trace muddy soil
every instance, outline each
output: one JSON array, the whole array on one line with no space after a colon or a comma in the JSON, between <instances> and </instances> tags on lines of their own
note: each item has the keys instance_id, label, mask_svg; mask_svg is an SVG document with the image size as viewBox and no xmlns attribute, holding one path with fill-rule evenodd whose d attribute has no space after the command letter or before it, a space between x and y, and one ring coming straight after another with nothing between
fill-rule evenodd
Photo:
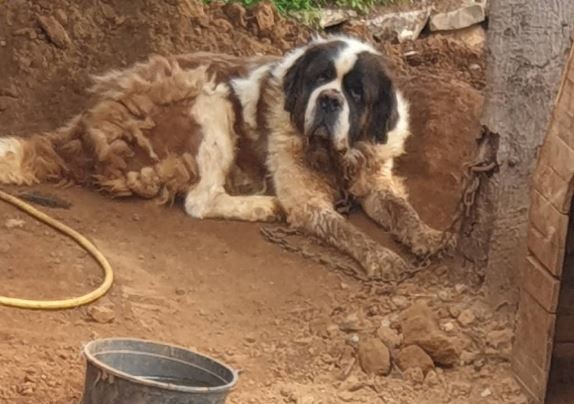
<instances>
[{"instance_id":1,"label":"muddy soil","mask_svg":"<svg viewBox=\"0 0 574 404\"><path fill-rule=\"evenodd\" d=\"M512 336L511 319L483 305L479 279L468 272L457 257L436 263L393 290L377 283L365 283L270 244L261 237L258 224L190 220L178 206L164 208L142 200L112 201L90 190L43 185L34 188L71 202L70 209L42 208L83 233L99 246L114 266L117 281L109 294L93 306L58 312L32 312L0 307L0 403L77 403L82 393L84 363L79 353L83 344L98 337L123 336L155 339L195 349L225 361L241 370L240 383L228 401L237 404L299 403L527 403L510 375L508 358ZM279 54L308 39L311 31L282 18L265 4L248 11L236 6L202 6L191 0L150 1L95 0L7 0L0 5L0 127L3 135L24 135L57 127L85 106L89 75L142 60L150 53L166 54L205 50L242 54L266 53ZM413 135L407 146L409 154L399 162L399 172L406 177L413 204L431 225L447 227L459 197L462 164L472 156L484 86L483 51L446 38L426 38L409 45L377 44L386 54L412 107ZM0 203L0 294L28 298L55 298L80 294L96 286L101 279L99 269L82 250L66 239L9 206ZM425 345L409 334L409 321L417 317L418 302L431 309L433 334L454 352L447 362L433 354L435 364L401 351L409 344ZM393 249L401 249L359 213L350 218ZM350 26L343 28L368 37L363 28ZM96 312L105 312L107 323ZM15 193L21 189L4 187Z\"/></svg>"}]
</instances>

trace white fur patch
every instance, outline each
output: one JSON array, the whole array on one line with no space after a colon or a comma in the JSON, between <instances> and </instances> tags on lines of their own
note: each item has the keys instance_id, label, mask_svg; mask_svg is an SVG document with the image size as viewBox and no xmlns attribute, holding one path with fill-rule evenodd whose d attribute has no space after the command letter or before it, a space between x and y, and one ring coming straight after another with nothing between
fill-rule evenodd
<instances>
[{"instance_id":1,"label":"white fur patch","mask_svg":"<svg viewBox=\"0 0 574 404\"><path fill-rule=\"evenodd\" d=\"M408 103L404 98L402 94L399 90L396 90L398 118L395 128L388 132L388 139L386 144L377 145L377 153L380 158L385 159L391 159L399 156L404 153L404 146L406 140L410 134L409 121L409 107Z\"/></svg>"},{"instance_id":2,"label":"white fur patch","mask_svg":"<svg viewBox=\"0 0 574 404\"><path fill-rule=\"evenodd\" d=\"M22 165L24 154L24 152L21 140L8 137L10 138L0 138L0 183L7 183L20 184L24 182L22 170Z\"/></svg>"},{"instance_id":3,"label":"white fur patch","mask_svg":"<svg viewBox=\"0 0 574 404\"><path fill-rule=\"evenodd\" d=\"M194 119L202 127L203 138L198 151L197 162L199 169L200 181L187 194L185 204L186 212L194 218L203 218L208 213L210 205L218 194L224 193L224 186L227 174L234 159L235 136L232 122L233 110L227 98L229 94L228 87L219 84L215 89L205 92L198 96L190 112Z\"/></svg>"},{"instance_id":4,"label":"white fur patch","mask_svg":"<svg viewBox=\"0 0 574 404\"><path fill-rule=\"evenodd\" d=\"M235 91L242 105L243 119L252 131L248 131L249 135L257 133L254 131L257 126L256 116L257 118L257 106L260 96L261 86L261 82L264 76L269 72L271 65L263 65L250 73L248 77L233 80L231 84Z\"/></svg>"}]
</instances>

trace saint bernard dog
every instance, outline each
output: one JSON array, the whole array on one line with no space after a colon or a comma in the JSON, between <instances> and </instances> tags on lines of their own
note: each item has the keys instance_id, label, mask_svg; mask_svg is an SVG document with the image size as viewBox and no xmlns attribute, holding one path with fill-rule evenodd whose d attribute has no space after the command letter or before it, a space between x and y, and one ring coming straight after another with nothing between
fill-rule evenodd
<instances>
[{"instance_id":1,"label":"saint bernard dog","mask_svg":"<svg viewBox=\"0 0 574 404\"><path fill-rule=\"evenodd\" d=\"M64 181L91 186L115 197L135 196L169 202L181 197L186 211L191 217L265 222L282 220L325 241L356 260L370 278L394 280L409 267L399 255L379 244L349 222L335 207L343 195L352 197L372 219L418 256L433 254L443 247L443 233L426 225L410 204L402 180L393 174L393 160L404 152L404 144L409 134L408 104L394 83L383 56L368 44L349 37L335 36L327 38L318 38L282 57L237 57L203 52L169 57L153 56L146 62L94 78L91 103L83 112L56 131L24 137L0 137L0 184L32 184L47 181Z\"/></svg>"}]
</instances>

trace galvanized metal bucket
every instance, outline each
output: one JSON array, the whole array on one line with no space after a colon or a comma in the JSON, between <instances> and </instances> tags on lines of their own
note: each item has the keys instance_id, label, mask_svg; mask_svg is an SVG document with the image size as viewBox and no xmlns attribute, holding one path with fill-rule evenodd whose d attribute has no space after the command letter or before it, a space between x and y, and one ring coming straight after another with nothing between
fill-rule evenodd
<instances>
[{"instance_id":1,"label":"galvanized metal bucket","mask_svg":"<svg viewBox=\"0 0 574 404\"><path fill-rule=\"evenodd\" d=\"M82 404L224 404L229 393L237 382L238 376L235 370L218 361L180 347L136 339L113 338L92 341L86 345L83 352L87 360L85 383Z\"/></svg>"}]
</instances>

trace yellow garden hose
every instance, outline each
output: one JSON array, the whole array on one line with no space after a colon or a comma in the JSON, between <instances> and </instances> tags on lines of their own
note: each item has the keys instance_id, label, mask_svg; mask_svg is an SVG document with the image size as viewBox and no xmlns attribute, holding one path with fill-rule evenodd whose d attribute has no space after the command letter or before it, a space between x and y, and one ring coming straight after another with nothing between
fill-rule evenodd
<instances>
[{"instance_id":1,"label":"yellow garden hose","mask_svg":"<svg viewBox=\"0 0 574 404\"><path fill-rule=\"evenodd\" d=\"M93 302L104 295L108 291L112 285L113 279L113 272L111 267L104 255L87 239L76 231L56 220L19 199L0 190L0 199L18 208L31 216L57 230L72 239L84 249L91 254L94 259L99 263L104 272L104 279L101 285L96 289L85 295L78 297L61 300L48 300L40 301L0 296L0 305L29 309L52 310L72 308Z\"/></svg>"}]
</instances>

